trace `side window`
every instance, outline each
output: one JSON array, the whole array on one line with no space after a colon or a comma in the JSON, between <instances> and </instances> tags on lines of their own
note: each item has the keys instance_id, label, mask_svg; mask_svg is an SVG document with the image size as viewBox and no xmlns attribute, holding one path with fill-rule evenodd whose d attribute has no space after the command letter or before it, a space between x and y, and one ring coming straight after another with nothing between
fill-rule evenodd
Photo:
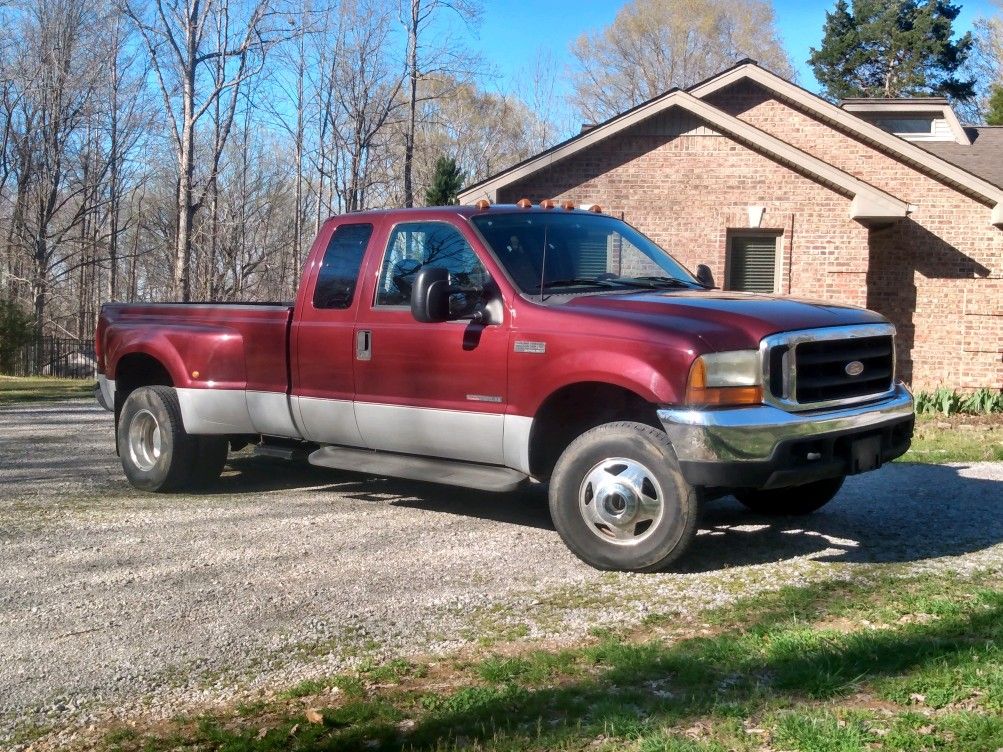
<instances>
[{"instance_id":1,"label":"side window","mask_svg":"<svg viewBox=\"0 0 1003 752\"><path fill-rule=\"evenodd\" d=\"M382 265L375 298L375 306L401 306L409 304L414 276L421 267L425 265L447 269L450 276L450 284L457 292L452 296L451 307L453 312L462 315L482 300L487 274L478 257L459 231L451 225L441 222L416 222L400 224L391 233Z\"/></svg>"},{"instance_id":2,"label":"side window","mask_svg":"<svg viewBox=\"0 0 1003 752\"><path fill-rule=\"evenodd\" d=\"M313 307L320 309L345 309L351 306L363 257L370 237L373 231L373 224L342 224L335 229L324 255L313 297Z\"/></svg>"}]
</instances>

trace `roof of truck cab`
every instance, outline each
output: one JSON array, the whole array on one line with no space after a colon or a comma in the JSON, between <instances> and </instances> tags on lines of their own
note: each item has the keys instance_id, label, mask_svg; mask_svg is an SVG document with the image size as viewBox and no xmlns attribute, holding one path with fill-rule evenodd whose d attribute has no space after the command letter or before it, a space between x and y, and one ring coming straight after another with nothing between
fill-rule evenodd
<instances>
[{"instance_id":1,"label":"roof of truck cab","mask_svg":"<svg viewBox=\"0 0 1003 752\"><path fill-rule=\"evenodd\" d=\"M515 213L520 212L574 214L585 215L604 214L584 209L566 209L558 207L547 209L537 205L524 208L520 207L515 204L493 204L486 208L482 209L472 205L462 205L384 209L375 209L336 215L330 218L337 221L352 218L399 216L409 216L417 217L428 216L457 215L469 218L476 215L498 213Z\"/></svg>"}]
</instances>

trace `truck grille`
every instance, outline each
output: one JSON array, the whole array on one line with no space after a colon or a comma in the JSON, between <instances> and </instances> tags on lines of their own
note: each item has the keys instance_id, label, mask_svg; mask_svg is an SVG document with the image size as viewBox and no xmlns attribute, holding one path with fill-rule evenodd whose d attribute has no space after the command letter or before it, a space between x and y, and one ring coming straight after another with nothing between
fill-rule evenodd
<instances>
[{"instance_id":1,"label":"truck grille","mask_svg":"<svg viewBox=\"0 0 1003 752\"><path fill-rule=\"evenodd\" d=\"M889 325L872 325L855 332L851 326L843 330L818 330L814 332L797 332L767 338L766 362L770 400L788 409L803 410L829 405L856 402L882 395L892 390L895 364L893 328Z\"/></svg>"}]
</instances>

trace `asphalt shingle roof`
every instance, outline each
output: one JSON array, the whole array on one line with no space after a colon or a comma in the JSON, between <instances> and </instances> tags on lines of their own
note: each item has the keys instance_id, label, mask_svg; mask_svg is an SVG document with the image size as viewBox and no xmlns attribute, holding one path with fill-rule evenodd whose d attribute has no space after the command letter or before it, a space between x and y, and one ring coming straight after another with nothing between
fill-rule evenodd
<instances>
[{"instance_id":1,"label":"asphalt shingle roof","mask_svg":"<svg viewBox=\"0 0 1003 752\"><path fill-rule=\"evenodd\" d=\"M973 143L969 146L948 141L940 142L913 141L915 145L989 182L998 187L1003 188L1003 126L966 126L965 129Z\"/></svg>"}]
</instances>

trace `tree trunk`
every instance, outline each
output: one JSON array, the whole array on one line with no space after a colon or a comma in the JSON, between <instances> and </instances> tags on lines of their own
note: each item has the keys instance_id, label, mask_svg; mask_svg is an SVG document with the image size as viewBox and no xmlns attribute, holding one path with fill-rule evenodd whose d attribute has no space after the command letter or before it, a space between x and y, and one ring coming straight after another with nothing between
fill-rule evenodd
<instances>
[{"instance_id":1,"label":"tree trunk","mask_svg":"<svg viewBox=\"0 0 1003 752\"><path fill-rule=\"evenodd\" d=\"M418 68L418 53L417 49L421 7L421 0L411 0L411 16L408 34L408 61L410 85L409 102L409 117L405 135L405 143L403 175L404 205L408 207L414 207L413 184L413 163L416 123Z\"/></svg>"}]
</instances>

